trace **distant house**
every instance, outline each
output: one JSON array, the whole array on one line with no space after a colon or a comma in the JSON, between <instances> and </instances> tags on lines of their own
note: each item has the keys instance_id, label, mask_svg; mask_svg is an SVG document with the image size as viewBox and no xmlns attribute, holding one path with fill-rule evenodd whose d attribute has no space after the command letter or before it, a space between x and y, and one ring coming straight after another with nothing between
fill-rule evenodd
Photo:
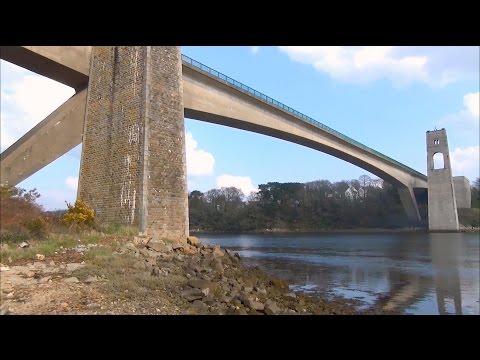
<instances>
[{"instance_id":1,"label":"distant house","mask_svg":"<svg viewBox=\"0 0 480 360\"><path fill-rule=\"evenodd\" d=\"M359 198L363 198L365 194L365 192L363 188L358 189L358 190L354 187L353 186L349 186L349 187L345 192L345 197L351 200L352 201Z\"/></svg>"}]
</instances>

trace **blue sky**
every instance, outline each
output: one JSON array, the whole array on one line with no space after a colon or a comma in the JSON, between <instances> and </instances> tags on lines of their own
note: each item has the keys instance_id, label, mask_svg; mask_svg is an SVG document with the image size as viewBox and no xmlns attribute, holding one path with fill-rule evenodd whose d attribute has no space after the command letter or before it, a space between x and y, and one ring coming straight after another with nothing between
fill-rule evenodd
<instances>
[{"instance_id":1,"label":"blue sky","mask_svg":"<svg viewBox=\"0 0 480 360\"><path fill-rule=\"evenodd\" d=\"M211 67L419 171L426 174L425 131L445 127L447 131L454 175L464 175L473 181L479 174L479 47L182 47L182 53ZM189 190L206 190L223 186L237 186L247 192L268 181L301 182L323 179L334 181L357 178L363 174L374 176L351 164L314 150L266 136L197 121L186 118L188 184ZM73 94L71 89L1 60L1 150L4 150ZM28 189L36 187L42 195L40 202L47 209L65 208L65 200L71 202L75 200L81 150L80 145L18 185Z\"/></svg>"}]
</instances>

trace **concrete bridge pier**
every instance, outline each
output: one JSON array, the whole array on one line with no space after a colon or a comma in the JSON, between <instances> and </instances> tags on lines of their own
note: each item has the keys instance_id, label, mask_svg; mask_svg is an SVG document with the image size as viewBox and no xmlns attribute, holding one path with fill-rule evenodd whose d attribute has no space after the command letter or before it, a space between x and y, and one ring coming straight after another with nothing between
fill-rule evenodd
<instances>
[{"instance_id":1,"label":"concrete bridge pier","mask_svg":"<svg viewBox=\"0 0 480 360\"><path fill-rule=\"evenodd\" d=\"M97 46L92 48L83 140L78 196L95 210L98 221L104 224L123 224L138 227L139 231L160 238L178 239L188 237L188 199L187 195L182 76L182 61L179 47L142 46Z\"/></svg>"},{"instance_id":2,"label":"concrete bridge pier","mask_svg":"<svg viewBox=\"0 0 480 360\"><path fill-rule=\"evenodd\" d=\"M409 220L412 222L417 223L421 221L421 217L419 211L416 199L413 188L404 186L406 187L398 187L398 191L401 202Z\"/></svg>"}]
</instances>

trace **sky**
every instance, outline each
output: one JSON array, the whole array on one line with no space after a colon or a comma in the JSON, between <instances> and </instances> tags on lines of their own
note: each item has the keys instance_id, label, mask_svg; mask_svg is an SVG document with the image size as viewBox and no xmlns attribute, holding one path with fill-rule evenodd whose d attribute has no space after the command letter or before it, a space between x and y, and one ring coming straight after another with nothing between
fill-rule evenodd
<instances>
[{"instance_id":1,"label":"sky","mask_svg":"<svg viewBox=\"0 0 480 360\"><path fill-rule=\"evenodd\" d=\"M426 175L426 154L425 131L444 128L447 132L453 175L467 177L472 181L479 176L479 47L315 47L269 46L203 47L182 47L182 53L233 78ZM235 186L247 193L258 189L258 185L270 182L303 182L325 179L335 181L356 179L363 174L375 176L352 164L312 149L263 135L185 118L188 185L189 191ZM1 152L7 148L75 93L73 89L2 60L0 64L0 78ZM28 190L36 188L41 195L39 202L48 210L67 208L64 201L75 202L78 180L81 149L80 145L17 185Z\"/></svg>"}]
</instances>

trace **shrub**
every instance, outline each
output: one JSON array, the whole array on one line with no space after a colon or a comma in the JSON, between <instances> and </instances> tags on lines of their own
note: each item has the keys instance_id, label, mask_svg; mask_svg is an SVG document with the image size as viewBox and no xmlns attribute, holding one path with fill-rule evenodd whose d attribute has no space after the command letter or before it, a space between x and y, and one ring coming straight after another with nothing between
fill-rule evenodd
<instances>
[{"instance_id":1,"label":"shrub","mask_svg":"<svg viewBox=\"0 0 480 360\"><path fill-rule=\"evenodd\" d=\"M28 191L22 188L0 185L0 206L1 232L0 238L2 242L20 242L31 237L44 238L47 234L47 229L46 222L43 218L43 208L35 202L41 195L34 189Z\"/></svg>"},{"instance_id":2,"label":"shrub","mask_svg":"<svg viewBox=\"0 0 480 360\"><path fill-rule=\"evenodd\" d=\"M73 227L82 228L93 227L94 223L94 210L89 207L86 203L78 199L73 206L67 202L66 203L68 208L67 212L63 216L63 221L72 228Z\"/></svg>"},{"instance_id":3,"label":"shrub","mask_svg":"<svg viewBox=\"0 0 480 360\"><path fill-rule=\"evenodd\" d=\"M47 233L48 222L47 221L44 217L37 217L33 219L26 222L25 225L32 237L36 238L37 239L43 239L46 237Z\"/></svg>"},{"instance_id":4,"label":"shrub","mask_svg":"<svg viewBox=\"0 0 480 360\"><path fill-rule=\"evenodd\" d=\"M2 229L0 229L0 243L20 243L29 239L29 234L26 232L21 230L19 231L14 231Z\"/></svg>"}]
</instances>

